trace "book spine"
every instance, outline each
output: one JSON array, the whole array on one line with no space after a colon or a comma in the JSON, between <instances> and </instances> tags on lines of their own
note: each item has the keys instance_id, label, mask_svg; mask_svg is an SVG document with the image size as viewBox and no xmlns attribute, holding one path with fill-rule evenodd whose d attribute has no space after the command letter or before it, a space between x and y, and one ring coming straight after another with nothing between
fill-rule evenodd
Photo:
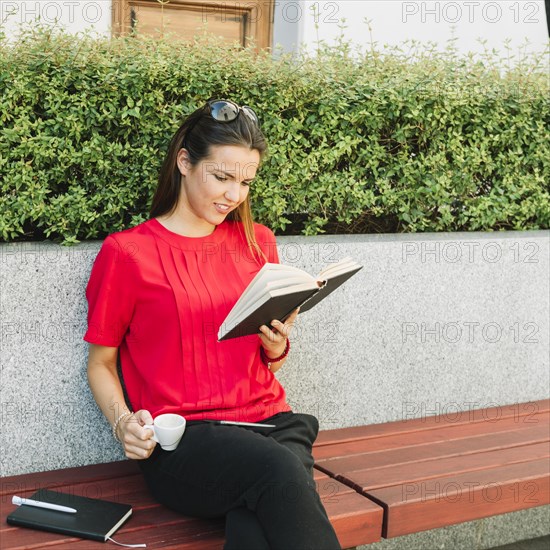
<instances>
[{"instance_id":1,"label":"book spine","mask_svg":"<svg viewBox=\"0 0 550 550\"><path fill-rule=\"evenodd\" d=\"M298 305L294 309L298 308L298 307L302 308L303 304L304 305L310 300L318 294L322 289L326 287L327 281L324 281L324 284L320 287L315 290L316 291L304 300ZM290 311L289 314L291 313Z\"/></svg>"}]
</instances>

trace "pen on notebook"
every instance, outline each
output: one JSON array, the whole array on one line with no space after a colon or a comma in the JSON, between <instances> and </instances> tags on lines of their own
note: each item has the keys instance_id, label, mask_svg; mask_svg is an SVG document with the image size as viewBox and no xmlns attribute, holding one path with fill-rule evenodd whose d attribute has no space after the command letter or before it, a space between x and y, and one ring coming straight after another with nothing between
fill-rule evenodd
<instances>
[{"instance_id":1,"label":"pen on notebook","mask_svg":"<svg viewBox=\"0 0 550 550\"><path fill-rule=\"evenodd\" d=\"M53 510L68 513L75 513L78 511L73 508L55 504L46 502L38 501L30 499L22 498L18 496L12 496L12 504L19 506L24 505Z\"/></svg>"},{"instance_id":2,"label":"pen on notebook","mask_svg":"<svg viewBox=\"0 0 550 550\"><path fill-rule=\"evenodd\" d=\"M259 423L245 422L236 421L222 420L205 420L208 422L215 423L213 424L228 425L239 425L246 426L267 427L276 427L275 425Z\"/></svg>"}]
</instances>

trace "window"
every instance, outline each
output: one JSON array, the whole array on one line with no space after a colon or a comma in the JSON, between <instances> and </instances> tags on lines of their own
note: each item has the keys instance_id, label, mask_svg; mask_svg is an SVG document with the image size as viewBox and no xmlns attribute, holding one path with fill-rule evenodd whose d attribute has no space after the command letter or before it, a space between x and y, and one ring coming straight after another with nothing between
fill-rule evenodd
<instances>
[{"instance_id":1,"label":"window","mask_svg":"<svg viewBox=\"0 0 550 550\"><path fill-rule=\"evenodd\" d=\"M175 33L174 38L185 40L204 29L224 38L229 42L239 41L243 48L249 44L251 38L255 39L257 49L271 47L274 0L241 0L221 1L205 0L201 1L183 0L148 0L113 0L112 31L114 35L126 34L133 28L142 33L154 36L161 36L161 30Z\"/></svg>"}]
</instances>

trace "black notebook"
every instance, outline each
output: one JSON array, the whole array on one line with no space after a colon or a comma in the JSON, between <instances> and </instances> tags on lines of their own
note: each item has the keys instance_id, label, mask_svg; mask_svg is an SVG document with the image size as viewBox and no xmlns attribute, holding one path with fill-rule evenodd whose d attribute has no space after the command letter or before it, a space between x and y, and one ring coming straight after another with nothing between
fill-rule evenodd
<instances>
[{"instance_id":1,"label":"black notebook","mask_svg":"<svg viewBox=\"0 0 550 550\"><path fill-rule=\"evenodd\" d=\"M283 321L299 306L302 313L314 307L363 267L348 257L324 269L315 277L300 269L293 266L271 263L264 264L245 290L220 327L218 333L218 341L259 333L259 327L264 324L268 326L274 318Z\"/></svg>"},{"instance_id":2,"label":"black notebook","mask_svg":"<svg viewBox=\"0 0 550 550\"><path fill-rule=\"evenodd\" d=\"M76 509L77 513L70 513L52 510L26 505L21 505L7 517L7 522L12 525L48 531L105 542L131 515L132 509L130 505L97 499L93 499L45 489L41 489L28 498L35 500L65 506Z\"/></svg>"}]
</instances>

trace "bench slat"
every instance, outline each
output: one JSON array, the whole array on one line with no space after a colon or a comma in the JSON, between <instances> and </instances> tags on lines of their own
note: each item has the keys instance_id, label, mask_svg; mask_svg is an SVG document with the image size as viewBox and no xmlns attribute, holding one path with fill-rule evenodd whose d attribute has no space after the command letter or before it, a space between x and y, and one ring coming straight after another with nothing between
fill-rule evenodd
<instances>
[{"instance_id":1,"label":"bench slat","mask_svg":"<svg viewBox=\"0 0 550 550\"><path fill-rule=\"evenodd\" d=\"M95 464L61 469L44 472L38 472L12 476L1 478L0 491L0 496L17 493L17 491L24 492L34 492L39 489L44 487L51 488L59 487L67 485L67 480L71 480L72 484L87 483L91 483L102 479L119 478L141 472L135 461L125 460L108 463L108 468L103 464Z\"/></svg>"},{"instance_id":2,"label":"bench slat","mask_svg":"<svg viewBox=\"0 0 550 550\"><path fill-rule=\"evenodd\" d=\"M90 498L109 500L116 502L122 502L134 506L138 505L143 506L151 505L155 504L155 500L150 495L142 475L140 474L136 474L120 478L109 478L91 482L85 482L77 484L69 483L63 486L56 485L54 489L62 492ZM29 498L35 491L34 487L32 490L22 491L18 493L12 493ZM2 497L6 501L11 502L11 493ZM48 488L45 484L41 486Z\"/></svg>"},{"instance_id":3,"label":"bench slat","mask_svg":"<svg viewBox=\"0 0 550 550\"><path fill-rule=\"evenodd\" d=\"M123 502L134 506L145 507L158 504L150 494L141 472L120 478L105 478L102 474L98 481L84 482L76 484L68 483L62 486L57 485L57 490L67 493L94 498ZM351 488L341 484L321 471L314 469L313 476L320 496L353 492ZM18 478L25 478L21 476L12 476L11 480L6 491L11 487L22 487L23 483ZM18 493L20 497L29 497L36 491L34 487ZM3 506L11 506L11 502L6 493L1 500ZM109 472L111 462L97 465ZM45 477L49 477L50 472L45 472ZM43 483L39 485L45 487Z\"/></svg>"},{"instance_id":4,"label":"bench slat","mask_svg":"<svg viewBox=\"0 0 550 550\"><path fill-rule=\"evenodd\" d=\"M367 452L347 456L324 459L317 461L317 467L321 470L336 473L361 469L367 464L371 469L409 463L423 460L465 455L476 452L495 450L541 442L548 441L550 432L550 424L526 430L519 430L507 432L499 432L492 434L448 441L436 442L430 444L405 446L395 449Z\"/></svg>"},{"instance_id":5,"label":"bench slat","mask_svg":"<svg viewBox=\"0 0 550 550\"><path fill-rule=\"evenodd\" d=\"M470 424L447 424L422 431L409 432L365 438L331 444L326 444L320 447L314 447L313 455L317 463L321 464L323 459L346 456L368 452L397 449L413 445L424 445L446 441L461 440L475 436L484 436L495 433L523 430L530 430L538 426L550 425L550 413L541 413L529 418L529 422L508 418L501 419L494 422L477 422Z\"/></svg>"},{"instance_id":6,"label":"bench slat","mask_svg":"<svg viewBox=\"0 0 550 550\"><path fill-rule=\"evenodd\" d=\"M325 445L354 441L360 439L439 428L444 422L456 425L474 422L489 422L495 419L530 417L536 414L550 411L550 399L544 399L535 401L478 409L473 409L455 413L452 409L446 410L444 416L425 416L421 418L408 419L369 425L321 431L315 443L315 448L318 449ZM420 411L416 411L416 417Z\"/></svg>"},{"instance_id":7,"label":"bench slat","mask_svg":"<svg viewBox=\"0 0 550 550\"><path fill-rule=\"evenodd\" d=\"M62 486L57 486L56 490L75 495L121 502L132 505L134 509L157 505L156 501L150 494L142 474L138 473L120 478L102 478L98 481L69 484ZM340 483L319 470L314 470L314 478L320 498L354 492L353 489ZM20 496L28 498L35 492L35 488L17 493ZM11 495L16 493L11 493L2 498L3 505L8 503L11 507ZM18 486L22 484L16 480L13 486ZM101 465L108 469L109 463ZM0 534L3 529L0 525Z\"/></svg>"},{"instance_id":8,"label":"bench slat","mask_svg":"<svg viewBox=\"0 0 550 550\"><path fill-rule=\"evenodd\" d=\"M426 480L421 482L398 485L369 491L368 496L384 506L386 514L382 536L389 538L495 515L548 504L550 503L550 462L547 458L484 470Z\"/></svg>"},{"instance_id":9,"label":"bench slat","mask_svg":"<svg viewBox=\"0 0 550 550\"><path fill-rule=\"evenodd\" d=\"M407 483L417 482L448 475L457 475L471 471L474 476L476 471L494 468L509 464L513 464L550 457L550 442L546 442L523 447L515 447L508 449L473 454L466 457L453 457L436 460L430 460L405 464L386 468L368 469L339 473L337 479L352 481L355 488L367 492L377 488Z\"/></svg>"}]
</instances>

